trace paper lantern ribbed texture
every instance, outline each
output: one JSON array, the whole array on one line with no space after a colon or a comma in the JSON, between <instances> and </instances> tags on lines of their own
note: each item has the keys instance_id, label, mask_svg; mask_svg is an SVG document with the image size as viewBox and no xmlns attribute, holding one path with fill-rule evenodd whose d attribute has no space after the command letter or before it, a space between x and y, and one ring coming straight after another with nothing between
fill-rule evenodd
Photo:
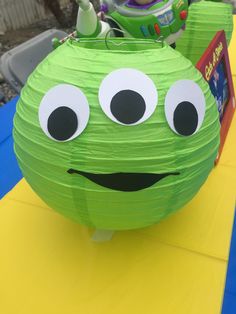
<instances>
[{"instance_id":1,"label":"paper lantern ribbed texture","mask_svg":"<svg viewBox=\"0 0 236 314\"><path fill-rule=\"evenodd\" d=\"M229 45L232 35L233 27L233 23L232 6L233 5L219 2L203 1L199 1L201 2L193 3L189 8L189 13L188 18L186 24L186 28L181 37L177 41L176 45L176 49L182 53L185 57L192 61L193 64L196 64L218 31L224 30L225 32L228 45Z\"/></svg>"},{"instance_id":2,"label":"paper lantern ribbed texture","mask_svg":"<svg viewBox=\"0 0 236 314\"><path fill-rule=\"evenodd\" d=\"M15 152L25 178L37 194L51 207L62 214L80 223L101 229L134 229L154 224L183 206L195 195L208 176L213 166L219 143L219 118L215 102L207 84L191 62L169 46L147 41L115 38L106 42L102 39L91 39L78 42L70 40L50 54L34 71L22 91L14 121Z\"/></svg>"}]
</instances>

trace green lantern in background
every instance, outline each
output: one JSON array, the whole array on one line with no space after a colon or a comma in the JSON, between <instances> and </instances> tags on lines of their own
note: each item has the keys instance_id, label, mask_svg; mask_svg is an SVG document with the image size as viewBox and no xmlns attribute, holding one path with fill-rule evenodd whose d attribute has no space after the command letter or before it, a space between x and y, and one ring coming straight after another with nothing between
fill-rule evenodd
<instances>
[{"instance_id":1,"label":"green lantern in background","mask_svg":"<svg viewBox=\"0 0 236 314\"><path fill-rule=\"evenodd\" d=\"M96 228L117 230L138 228L154 224L183 206L195 195L206 179L213 166L219 143L219 118L214 99L207 84L191 62L169 46L148 40L114 38L107 41L103 39L95 39L75 41L69 40L46 58L33 73L22 91L14 121L15 151L21 168L26 179L38 195L50 206L62 214L80 223Z\"/></svg>"},{"instance_id":2,"label":"green lantern in background","mask_svg":"<svg viewBox=\"0 0 236 314\"><path fill-rule=\"evenodd\" d=\"M196 64L218 31L223 30L225 31L227 42L229 44L232 36L233 24L232 5L220 2L200 1L201 2L192 3L189 9L189 13L188 18L186 22L186 27L185 31L180 38L176 41L176 49L187 58L192 61L193 64Z\"/></svg>"}]
</instances>

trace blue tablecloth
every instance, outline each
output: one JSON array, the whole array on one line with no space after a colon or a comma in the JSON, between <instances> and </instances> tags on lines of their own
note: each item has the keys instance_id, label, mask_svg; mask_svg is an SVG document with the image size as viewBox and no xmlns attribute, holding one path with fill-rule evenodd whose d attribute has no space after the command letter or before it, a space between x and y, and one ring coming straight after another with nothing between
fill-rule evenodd
<instances>
[{"instance_id":1,"label":"blue tablecloth","mask_svg":"<svg viewBox=\"0 0 236 314\"><path fill-rule=\"evenodd\" d=\"M0 199L13 188L22 177L22 174L18 166L16 158L14 153L13 146L12 130L13 128L13 119L16 109L16 104L18 100L18 96L2 107L0 107Z\"/></svg>"}]
</instances>

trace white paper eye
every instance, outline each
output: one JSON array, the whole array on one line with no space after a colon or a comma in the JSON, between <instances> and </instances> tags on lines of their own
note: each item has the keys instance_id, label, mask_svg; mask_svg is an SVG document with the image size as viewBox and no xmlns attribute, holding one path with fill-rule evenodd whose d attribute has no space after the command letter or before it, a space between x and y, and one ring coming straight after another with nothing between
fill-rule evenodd
<instances>
[{"instance_id":1,"label":"white paper eye","mask_svg":"<svg viewBox=\"0 0 236 314\"><path fill-rule=\"evenodd\" d=\"M56 141L63 141L61 142L69 141L80 135L86 127L89 119L89 105L86 97L83 93L79 88L72 85L66 84L60 84L50 89L43 97L39 107L39 119L40 125L45 134L50 138Z\"/></svg>"},{"instance_id":2,"label":"white paper eye","mask_svg":"<svg viewBox=\"0 0 236 314\"><path fill-rule=\"evenodd\" d=\"M193 81L189 80L179 80L172 85L167 93L165 100L165 113L167 121L171 129L176 133L180 135L187 136L193 135L198 131L202 124L204 119L205 113L205 98L203 93L201 89L198 84Z\"/></svg>"},{"instance_id":3,"label":"white paper eye","mask_svg":"<svg viewBox=\"0 0 236 314\"><path fill-rule=\"evenodd\" d=\"M139 70L127 68L119 69L112 72L105 77L102 82L99 91L99 102L104 113L114 122L124 125L136 125L141 123L148 119L154 112L158 102L158 95L156 87L152 80L145 74Z\"/></svg>"}]
</instances>

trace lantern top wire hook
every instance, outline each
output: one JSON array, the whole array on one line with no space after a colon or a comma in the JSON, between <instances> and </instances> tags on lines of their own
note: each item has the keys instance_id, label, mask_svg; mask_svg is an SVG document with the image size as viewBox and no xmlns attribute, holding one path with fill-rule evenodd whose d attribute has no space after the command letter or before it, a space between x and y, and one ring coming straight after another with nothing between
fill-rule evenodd
<instances>
[{"instance_id":1,"label":"lantern top wire hook","mask_svg":"<svg viewBox=\"0 0 236 314\"><path fill-rule=\"evenodd\" d=\"M104 38L99 38L93 39L93 42L102 43L100 42L105 42L105 45L108 50L112 50L111 49L109 46L109 44L111 44L118 47L119 46L120 46L128 44L146 44L144 45L156 43L161 43L162 47L162 49L165 45L165 41L163 36L158 37L160 38L154 39L141 39L135 40L135 38L130 38L130 41L126 41L126 40L119 42L112 40L114 38L109 37L109 34L113 31L118 31L124 34L125 32L117 28L112 28L108 30ZM91 42L91 39L81 38L69 37L70 40L75 41L79 43L87 43Z\"/></svg>"},{"instance_id":2,"label":"lantern top wire hook","mask_svg":"<svg viewBox=\"0 0 236 314\"><path fill-rule=\"evenodd\" d=\"M110 28L106 33L105 37L104 41L105 39L105 44L108 50L110 49L108 45L108 38L109 34L113 31L117 31L123 34L125 34L125 32L118 28ZM123 43L121 42L122 43L117 43L115 44L113 41L112 43L116 45L120 45Z\"/></svg>"}]
</instances>

